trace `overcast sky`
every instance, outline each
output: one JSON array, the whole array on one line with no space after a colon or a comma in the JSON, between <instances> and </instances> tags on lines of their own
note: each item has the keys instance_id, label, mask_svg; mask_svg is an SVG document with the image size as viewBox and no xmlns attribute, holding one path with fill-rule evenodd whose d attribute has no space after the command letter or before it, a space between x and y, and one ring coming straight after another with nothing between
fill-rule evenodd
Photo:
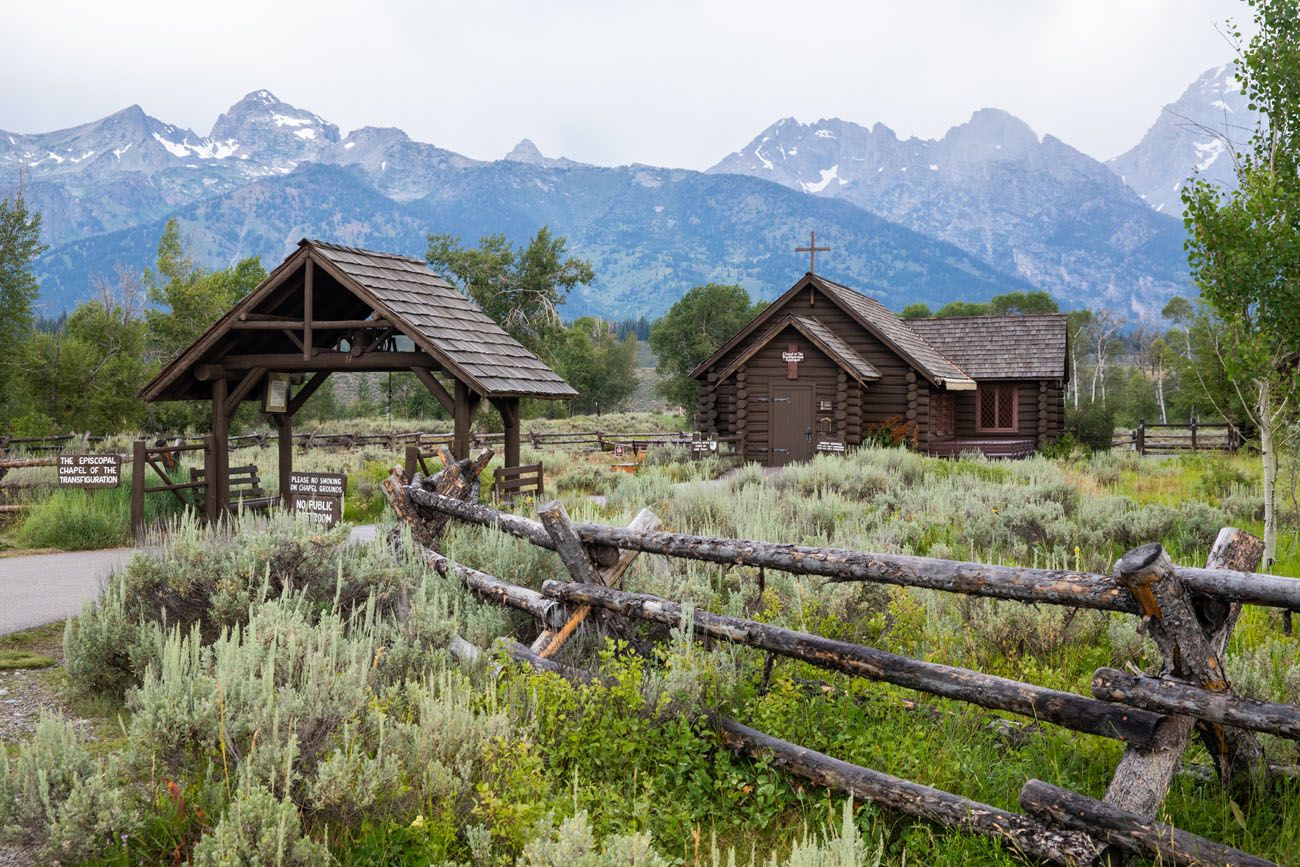
<instances>
[{"instance_id":1,"label":"overcast sky","mask_svg":"<svg viewBox=\"0 0 1300 867\"><path fill-rule=\"evenodd\" d=\"M218 114L249 91L265 87L287 102L313 111L348 131L361 125L398 126L416 138L478 158L497 158L526 136L547 153L605 165L634 162L705 169L781 116L808 122L833 115L867 125L882 121L902 136L938 137L982 106L1001 107L1099 159L1111 158L1136 143L1157 116L1201 71L1231 59L1231 49L1216 29L1232 18L1247 23L1250 11L1241 0L910 0L817 3L552 0L297 2L228 0L217 3L61 0L51 3L4 1L0 35L0 130L41 132L86 122L137 102L151 115L206 135Z\"/></svg>"}]
</instances>

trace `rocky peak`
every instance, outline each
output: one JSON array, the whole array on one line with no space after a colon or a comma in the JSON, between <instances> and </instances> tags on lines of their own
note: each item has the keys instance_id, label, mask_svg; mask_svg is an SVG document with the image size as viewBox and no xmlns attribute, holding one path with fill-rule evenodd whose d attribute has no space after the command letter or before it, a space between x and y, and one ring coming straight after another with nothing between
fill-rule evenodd
<instances>
[{"instance_id":1,"label":"rocky peak","mask_svg":"<svg viewBox=\"0 0 1300 867\"><path fill-rule=\"evenodd\" d=\"M529 138L523 138L504 158L505 160L530 164L542 164L547 160L534 143Z\"/></svg>"},{"instance_id":2,"label":"rocky peak","mask_svg":"<svg viewBox=\"0 0 1300 867\"><path fill-rule=\"evenodd\" d=\"M288 171L301 161L317 159L341 140L338 127L314 114L281 101L267 90L258 90L248 94L219 117L215 123L210 137L214 148L223 154L261 163L275 171Z\"/></svg>"}]
</instances>

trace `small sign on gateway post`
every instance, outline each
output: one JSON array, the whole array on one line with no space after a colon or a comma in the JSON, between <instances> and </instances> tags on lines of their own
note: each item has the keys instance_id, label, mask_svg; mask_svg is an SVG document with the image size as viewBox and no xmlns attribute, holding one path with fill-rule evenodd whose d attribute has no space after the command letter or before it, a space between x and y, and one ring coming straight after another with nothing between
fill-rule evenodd
<instances>
[{"instance_id":1,"label":"small sign on gateway post","mask_svg":"<svg viewBox=\"0 0 1300 867\"><path fill-rule=\"evenodd\" d=\"M76 487L89 489L117 487L120 481L121 456L116 454L79 454L77 455L60 455L57 462L58 482L60 487Z\"/></svg>"},{"instance_id":2,"label":"small sign on gateway post","mask_svg":"<svg viewBox=\"0 0 1300 867\"><path fill-rule=\"evenodd\" d=\"M289 494L291 507L294 512L306 515L312 521L327 527L333 526L342 520L346 474L294 472L290 474Z\"/></svg>"}]
</instances>

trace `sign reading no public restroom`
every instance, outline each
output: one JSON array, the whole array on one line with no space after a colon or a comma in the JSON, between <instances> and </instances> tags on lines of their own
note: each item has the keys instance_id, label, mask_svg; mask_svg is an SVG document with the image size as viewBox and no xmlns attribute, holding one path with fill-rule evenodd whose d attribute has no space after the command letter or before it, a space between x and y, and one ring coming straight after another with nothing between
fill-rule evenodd
<instances>
[{"instance_id":1,"label":"sign reading no public restroom","mask_svg":"<svg viewBox=\"0 0 1300 867\"><path fill-rule=\"evenodd\" d=\"M346 474L294 472L290 474L289 494L291 507L294 512L308 516L310 520L327 527L337 524L342 519Z\"/></svg>"}]
</instances>

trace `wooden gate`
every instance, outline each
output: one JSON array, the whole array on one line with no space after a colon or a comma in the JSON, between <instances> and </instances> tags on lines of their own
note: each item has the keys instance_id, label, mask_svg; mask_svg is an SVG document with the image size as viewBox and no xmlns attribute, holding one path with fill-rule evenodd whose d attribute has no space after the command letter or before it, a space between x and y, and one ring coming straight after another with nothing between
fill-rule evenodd
<instances>
[{"instance_id":1,"label":"wooden gate","mask_svg":"<svg viewBox=\"0 0 1300 867\"><path fill-rule=\"evenodd\" d=\"M769 458L769 465L777 466L810 459L813 454L813 395L811 385L786 385L773 383L771 387L770 412L771 438Z\"/></svg>"}]
</instances>

